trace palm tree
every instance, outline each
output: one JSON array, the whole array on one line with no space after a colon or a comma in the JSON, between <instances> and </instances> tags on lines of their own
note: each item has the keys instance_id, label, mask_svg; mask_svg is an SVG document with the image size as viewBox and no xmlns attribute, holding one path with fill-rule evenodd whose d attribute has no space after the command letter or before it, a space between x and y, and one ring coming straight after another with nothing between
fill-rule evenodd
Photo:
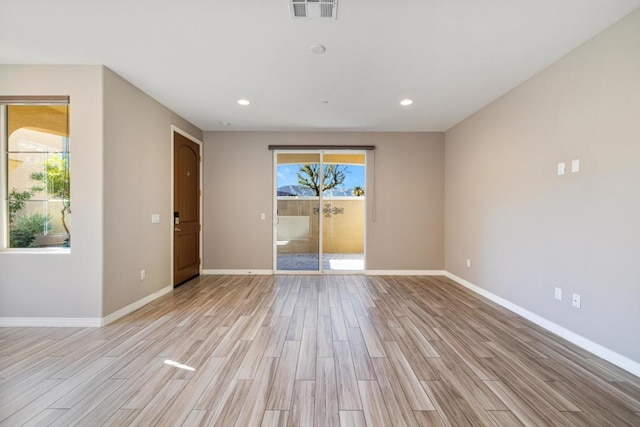
<instances>
[{"instance_id":1,"label":"palm tree","mask_svg":"<svg viewBox=\"0 0 640 427\"><path fill-rule=\"evenodd\" d=\"M352 190L352 195L355 196L364 196L365 192L365 190L360 186L355 186Z\"/></svg>"}]
</instances>

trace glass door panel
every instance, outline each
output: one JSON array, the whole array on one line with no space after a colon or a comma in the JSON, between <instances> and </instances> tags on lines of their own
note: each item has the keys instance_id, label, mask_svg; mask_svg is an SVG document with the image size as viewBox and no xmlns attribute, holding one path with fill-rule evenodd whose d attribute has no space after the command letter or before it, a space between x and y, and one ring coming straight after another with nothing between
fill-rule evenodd
<instances>
[{"instance_id":1,"label":"glass door panel","mask_svg":"<svg viewBox=\"0 0 640 427\"><path fill-rule=\"evenodd\" d=\"M365 154L340 154L325 153L323 159L322 237L323 271L364 271L364 235L365 213Z\"/></svg>"},{"instance_id":2,"label":"glass door panel","mask_svg":"<svg viewBox=\"0 0 640 427\"><path fill-rule=\"evenodd\" d=\"M321 154L312 152L296 153L276 153L276 266L276 270L285 271L289 270L298 271L320 271L320 247L319 243L320 227L319 219Z\"/></svg>"}]
</instances>

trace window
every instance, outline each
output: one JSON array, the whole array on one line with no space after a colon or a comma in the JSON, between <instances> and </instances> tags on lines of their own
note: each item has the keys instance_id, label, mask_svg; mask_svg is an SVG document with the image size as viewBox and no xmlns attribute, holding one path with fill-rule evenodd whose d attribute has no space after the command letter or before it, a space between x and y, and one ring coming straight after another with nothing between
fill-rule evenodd
<instances>
[{"instance_id":1,"label":"window","mask_svg":"<svg viewBox=\"0 0 640 427\"><path fill-rule=\"evenodd\" d=\"M70 155L69 112L68 97L61 97L38 99L25 99L0 97L0 144L3 168L1 192L4 205L0 217L2 221L2 240L4 248L69 248L71 241L71 210L69 165Z\"/></svg>"}]
</instances>

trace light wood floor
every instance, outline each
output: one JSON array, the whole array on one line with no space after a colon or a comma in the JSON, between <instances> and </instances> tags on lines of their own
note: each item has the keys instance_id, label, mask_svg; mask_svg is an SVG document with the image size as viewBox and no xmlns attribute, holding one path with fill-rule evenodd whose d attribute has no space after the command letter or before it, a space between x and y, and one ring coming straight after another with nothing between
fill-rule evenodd
<instances>
[{"instance_id":1,"label":"light wood floor","mask_svg":"<svg viewBox=\"0 0 640 427\"><path fill-rule=\"evenodd\" d=\"M287 276L204 276L102 329L0 328L0 425L171 426L219 425L224 426L317 426L519 426L640 426L640 380L467 291L443 277ZM185 366L167 365L167 359Z\"/></svg>"}]
</instances>

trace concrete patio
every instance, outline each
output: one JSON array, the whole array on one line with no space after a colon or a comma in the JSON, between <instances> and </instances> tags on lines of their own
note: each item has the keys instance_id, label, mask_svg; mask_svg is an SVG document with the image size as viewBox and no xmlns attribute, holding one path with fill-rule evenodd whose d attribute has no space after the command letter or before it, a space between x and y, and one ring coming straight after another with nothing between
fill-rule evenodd
<instances>
[{"instance_id":1,"label":"concrete patio","mask_svg":"<svg viewBox=\"0 0 640 427\"><path fill-rule=\"evenodd\" d=\"M364 254L323 254L322 259L322 267L324 271L364 271ZM318 254L310 253L303 253L299 254L282 254L277 256L277 270L286 271L318 271Z\"/></svg>"}]
</instances>

